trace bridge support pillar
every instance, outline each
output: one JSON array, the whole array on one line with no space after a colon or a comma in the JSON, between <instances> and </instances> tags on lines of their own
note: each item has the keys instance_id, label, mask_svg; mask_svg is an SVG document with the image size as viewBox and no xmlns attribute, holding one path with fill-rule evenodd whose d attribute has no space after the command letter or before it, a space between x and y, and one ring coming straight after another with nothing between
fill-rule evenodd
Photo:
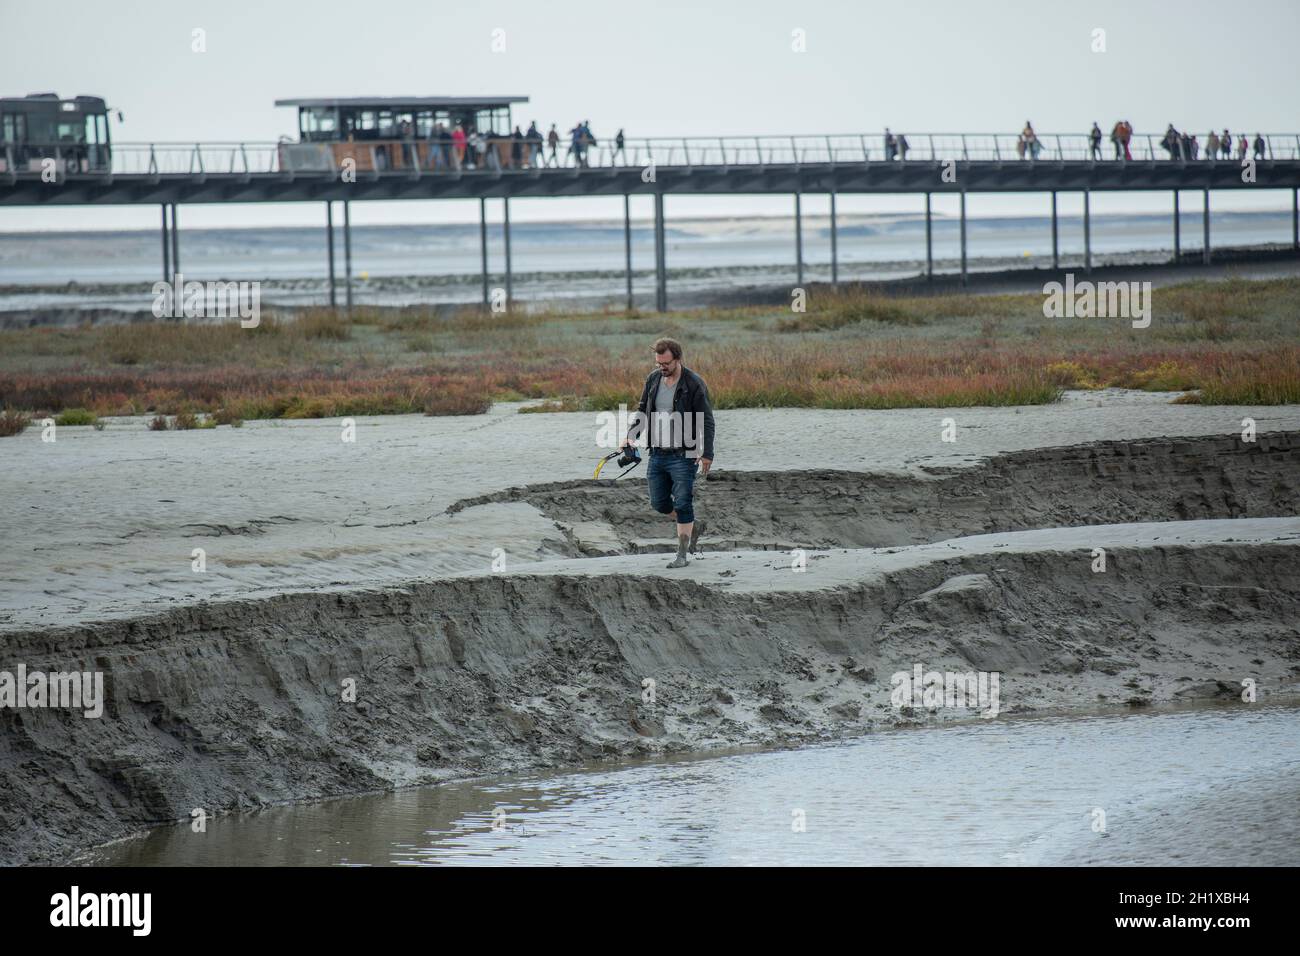
<instances>
[{"instance_id":1,"label":"bridge support pillar","mask_svg":"<svg viewBox=\"0 0 1300 956\"><path fill-rule=\"evenodd\" d=\"M964 287L967 283L967 229L966 206L966 193L964 189L960 192L960 259L961 283Z\"/></svg>"},{"instance_id":2,"label":"bridge support pillar","mask_svg":"<svg viewBox=\"0 0 1300 956\"><path fill-rule=\"evenodd\" d=\"M171 282L168 212L168 207L166 203L160 205L162 217L161 229L162 249L162 277L164 282Z\"/></svg>"},{"instance_id":3,"label":"bridge support pillar","mask_svg":"<svg viewBox=\"0 0 1300 956\"><path fill-rule=\"evenodd\" d=\"M1083 219L1084 229L1085 264L1085 273L1090 274L1092 266L1091 259L1091 242L1090 203L1090 190L1085 189L1083 194L1084 206L1084 215Z\"/></svg>"},{"instance_id":4,"label":"bridge support pillar","mask_svg":"<svg viewBox=\"0 0 1300 956\"><path fill-rule=\"evenodd\" d=\"M629 194L624 194L624 221L625 259L626 292L627 300L627 311L631 312L634 307L632 261L631 231L630 222L630 198Z\"/></svg>"},{"instance_id":5,"label":"bridge support pillar","mask_svg":"<svg viewBox=\"0 0 1300 956\"><path fill-rule=\"evenodd\" d=\"M480 198L480 231L482 295L483 305L485 309L489 307L489 294L488 257L486 212L486 198Z\"/></svg>"},{"instance_id":6,"label":"bridge support pillar","mask_svg":"<svg viewBox=\"0 0 1300 956\"><path fill-rule=\"evenodd\" d=\"M343 200L343 230L345 277L345 303L346 311L350 316L353 306L353 291L350 222L350 200Z\"/></svg>"},{"instance_id":7,"label":"bridge support pillar","mask_svg":"<svg viewBox=\"0 0 1300 956\"><path fill-rule=\"evenodd\" d=\"M178 206L174 202L171 206L171 247L172 251L171 262L171 267L173 276L180 273L179 243Z\"/></svg>"},{"instance_id":8,"label":"bridge support pillar","mask_svg":"<svg viewBox=\"0 0 1300 956\"><path fill-rule=\"evenodd\" d=\"M926 252L926 280L933 280L932 234L932 196L930 192L925 192L925 230Z\"/></svg>"},{"instance_id":9,"label":"bridge support pillar","mask_svg":"<svg viewBox=\"0 0 1300 956\"><path fill-rule=\"evenodd\" d=\"M1203 223L1203 263L1208 266L1211 262L1210 213L1210 192L1208 188L1204 190Z\"/></svg>"},{"instance_id":10,"label":"bridge support pillar","mask_svg":"<svg viewBox=\"0 0 1300 956\"><path fill-rule=\"evenodd\" d=\"M1300 188L1293 187L1293 207L1292 211L1293 239L1293 248L1300 250Z\"/></svg>"},{"instance_id":11,"label":"bridge support pillar","mask_svg":"<svg viewBox=\"0 0 1300 956\"><path fill-rule=\"evenodd\" d=\"M838 286L838 261L837 236L836 193L832 191L829 195L830 205L830 229L831 251L831 269L833 286Z\"/></svg>"},{"instance_id":12,"label":"bridge support pillar","mask_svg":"<svg viewBox=\"0 0 1300 956\"><path fill-rule=\"evenodd\" d=\"M327 242L329 304L331 308L336 308L335 246L334 239L333 216L333 201L326 201L326 220Z\"/></svg>"},{"instance_id":13,"label":"bridge support pillar","mask_svg":"<svg viewBox=\"0 0 1300 956\"><path fill-rule=\"evenodd\" d=\"M1059 270L1059 250L1058 227L1058 199L1056 191L1051 191L1051 225L1052 247L1052 266L1053 270Z\"/></svg>"},{"instance_id":14,"label":"bridge support pillar","mask_svg":"<svg viewBox=\"0 0 1300 956\"><path fill-rule=\"evenodd\" d=\"M503 232L504 246L506 310L511 311L513 301L511 235L509 197L503 197Z\"/></svg>"},{"instance_id":15,"label":"bridge support pillar","mask_svg":"<svg viewBox=\"0 0 1300 956\"><path fill-rule=\"evenodd\" d=\"M662 192L656 192L654 196L655 204L655 239L656 261L656 310L660 312L667 312L667 288L665 255L666 255L664 209L664 198Z\"/></svg>"},{"instance_id":16,"label":"bridge support pillar","mask_svg":"<svg viewBox=\"0 0 1300 956\"><path fill-rule=\"evenodd\" d=\"M1177 264L1181 257L1181 235L1180 212L1180 193L1176 188L1173 192L1173 214L1174 236L1174 263Z\"/></svg>"},{"instance_id":17,"label":"bridge support pillar","mask_svg":"<svg viewBox=\"0 0 1300 956\"><path fill-rule=\"evenodd\" d=\"M802 225L801 210L801 194L797 192L794 194L795 206L795 228L796 250L796 284L802 288L804 279L803 270Z\"/></svg>"}]
</instances>

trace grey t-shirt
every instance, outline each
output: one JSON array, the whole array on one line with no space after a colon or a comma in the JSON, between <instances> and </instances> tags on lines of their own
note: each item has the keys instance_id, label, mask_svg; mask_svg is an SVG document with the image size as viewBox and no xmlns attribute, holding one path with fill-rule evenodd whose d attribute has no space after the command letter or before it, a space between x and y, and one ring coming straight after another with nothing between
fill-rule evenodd
<instances>
[{"instance_id":1,"label":"grey t-shirt","mask_svg":"<svg viewBox=\"0 0 1300 956\"><path fill-rule=\"evenodd\" d=\"M665 387L661 378L657 386L653 404L653 413L651 417L651 446L661 448L682 448L681 431L672 414L674 395L677 383L670 387Z\"/></svg>"}]
</instances>

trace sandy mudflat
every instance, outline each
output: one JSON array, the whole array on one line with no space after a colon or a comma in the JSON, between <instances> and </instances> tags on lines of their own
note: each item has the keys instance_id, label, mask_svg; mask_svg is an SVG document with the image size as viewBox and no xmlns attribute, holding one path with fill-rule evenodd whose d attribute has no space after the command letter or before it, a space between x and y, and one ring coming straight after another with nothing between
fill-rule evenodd
<instances>
[{"instance_id":1,"label":"sandy mudflat","mask_svg":"<svg viewBox=\"0 0 1300 956\"><path fill-rule=\"evenodd\" d=\"M806 552L807 565L797 571L790 553L759 551L705 553L685 569L668 569L666 559L637 555L546 561L518 568L515 574L542 575L604 574L653 576L673 580L687 579L709 588L740 592L773 593L835 589L934 564L1005 555L1075 554L1080 566L1091 567L1093 549L1100 548L1110 552L1162 548L1195 548L1231 544L1245 547L1268 544L1300 547L1300 516L1267 518L1135 523L1040 530L969 536L929 544L886 549L844 549ZM1184 582L1170 580L1171 588ZM480 575L491 572L474 571L467 574ZM1208 582L1199 586L1213 588Z\"/></svg>"},{"instance_id":2,"label":"sandy mudflat","mask_svg":"<svg viewBox=\"0 0 1300 956\"><path fill-rule=\"evenodd\" d=\"M718 413L718 472L700 487L699 512L710 524L705 551L683 572L666 569L667 522L646 507L643 480L594 483L595 415L521 415L508 406L478 417L361 419L355 444L341 443L339 422L250 423L241 429L151 433L140 419L58 432L57 443L41 443L39 428L0 444L0 477L12 498L0 515L0 668L103 673L105 719L86 719L66 709L23 710L0 736L0 862L46 861L204 807L215 812L621 757L829 739L891 726L972 718L969 706L898 706L890 676L916 667L1001 674L1001 714L1127 708L1205 701L1236 707L1248 682L1269 703L1295 698L1300 683L1300 407L1232 408L1171 405L1168 394L1072 393L1056 406L888 411L743 410ZM1257 420L1258 441L1240 440L1245 416ZM194 547L206 549L207 571L190 570ZM956 443L940 440L945 418L956 422Z\"/></svg>"},{"instance_id":3,"label":"sandy mudflat","mask_svg":"<svg viewBox=\"0 0 1300 956\"><path fill-rule=\"evenodd\" d=\"M498 406L488 416L445 418L414 416L361 418L355 444L342 443L338 421L250 422L241 429L154 433L139 419L116 419L103 431L64 427L53 444L42 443L36 427L0 443L0 476L11 504L0 512L0 629L56 626L161 609L198 601L254 597L313 588L366 586L489 568L495 548L504 549L509 566L579 554L553 519L525 501L503 501L445 514L453 503L523 485L567 481L584 482L598 457L594 414L519 415L514 406ZM1061 404L1018 408L872 411L740 410L719 413L718 466L719 472L836 470L927 477L931 469L975 465L985 456L1036 448L1162 436L1237 435L1243 416L1254 417L1261 433L1300 428L1300 406L1243 408L1171 405L1171 395L1115 391L1069 393ZM646 541L666 537L666 522L639 510ZM952 417L958 426L955 444L940 441L942 419ZM207 572L191 571L191 551L198 546L207 552ZM711 483L701 494L702 502L720 486Z\"/></svg>"}]
</instances>

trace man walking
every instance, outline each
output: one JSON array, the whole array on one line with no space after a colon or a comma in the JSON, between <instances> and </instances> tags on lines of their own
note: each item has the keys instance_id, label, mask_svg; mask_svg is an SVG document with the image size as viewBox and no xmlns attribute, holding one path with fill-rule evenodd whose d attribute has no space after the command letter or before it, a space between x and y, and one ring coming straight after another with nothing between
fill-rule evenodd
<instances>
[{"instance_id":1,"label":"man walking","mask_svg":"<svg viewBox=\"0 0 1300 956\"><path fill-rule=\"evenodd\" d=\"M651 505L657 512L674 515L678 552L668 568L680 568L688 565L687 553L693 551L705 527L704 522L695 520L693 505L693 485L698 464L701 476L708 475L714 456L714 420L706 386L702 379L682 364L682 345L670 338L660 338L653 347L657 367L648 378L623 447L631 445L649 424L647 444L650 449L647 481Z\"/></svg>"}]
</instances>

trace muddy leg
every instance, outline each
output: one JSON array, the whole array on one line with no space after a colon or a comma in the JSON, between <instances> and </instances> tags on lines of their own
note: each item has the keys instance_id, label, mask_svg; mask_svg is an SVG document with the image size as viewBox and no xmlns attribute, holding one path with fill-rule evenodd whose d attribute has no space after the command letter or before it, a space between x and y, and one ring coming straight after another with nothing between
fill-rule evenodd
<instances>
[{"instance_id":1,"label":"muddy leg","mask_svg":"<svg viewBox=\"0 0 1300 956\"><path fill-rule=\"evenodd\" d=\"M698 519L690 526L692 530L689 535L689 552L695 554L700 554L698 542L700 538L706 529L706 523L703 519Z\"/></svg>"},{"instance_id":2,"label":"muddy leg","mask_svg":"<svg viewBox=\"0 0 1300 956\"><path fill-rule=\"evenodd\" d=\"M678 534L678 550L675 559L667 566L670 568L679 568L687 566L689 562L687 556L691 536Z\"/></svg>"}]
</instances>

